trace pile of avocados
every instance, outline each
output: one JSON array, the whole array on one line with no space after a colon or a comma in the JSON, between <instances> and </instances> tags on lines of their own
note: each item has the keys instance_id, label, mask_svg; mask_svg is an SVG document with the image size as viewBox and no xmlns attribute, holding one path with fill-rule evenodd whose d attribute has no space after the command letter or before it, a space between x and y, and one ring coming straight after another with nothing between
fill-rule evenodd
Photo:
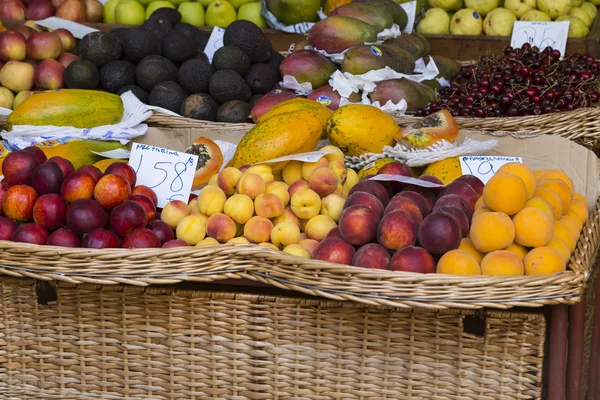
<instances>
[{"instance_id":1,"label":"pile of avocados","mask_svg":"<svg viewBox=\"0 0 600 400\"><path fill-rule=\"evenodd\" d=\"M283 56L272 48L269 40L260 28L250 21L240 20L229 25L224 34L222 47L216 51L211 64L203 50L211 34L181 21L180 13L170 8L163 8L155 11L142 26L134 28L119 28L109 32L93 32L83 37L80 43L80 60L73 61L66 69L64 75L65 87L80 89L97 89L119 94L131 91L141 101L147 104L164 108L186 117L201 120L234 123L250 122L250 112L253 106L281 80L279 69Z\"/></svg>"}]
</instances>

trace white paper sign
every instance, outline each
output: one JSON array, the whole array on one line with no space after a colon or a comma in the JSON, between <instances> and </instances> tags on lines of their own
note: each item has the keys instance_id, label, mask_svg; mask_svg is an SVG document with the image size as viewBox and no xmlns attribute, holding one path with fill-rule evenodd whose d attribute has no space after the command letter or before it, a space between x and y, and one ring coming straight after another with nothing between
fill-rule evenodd
<instances>
[{"instance_id":1,"label":"white paper sign","mask_svg":"<svg viewBox=\"0 0 600 400\"><path fill-rule=\"evenodd\" d=\"M536 46L541 50L549 46L556 50L560 51L561 55L565 53L570 21L549 22L518 21L514 23L511 41L511 47L515 48L519 48L524 44L529 42L532 46Z\"/></svg>"},{"instance_id":2,"label":"white paper sign","mask_svg":"<svg viewBox=\"0 0 600 400\"><path fill-rule=\"evenodd\" d=\"M93 153L106 158L111 159L128 159L130 156L130 151L125 149L113 149L115 150L104 151L106 152L102 152L90 151Z\"/></svg>"},{"instance_id":3,"label":"white paper sign","mask_svg":"<svg viewBox=\"0 0 600 400\"><path fill-rule=\"evenodd\" d=\"M204 51L208 58L211 63L215 52L224 45L223 40L225 29L220 28L218 27L214 27L212 32L205 47Z\"/></svg>"},{"instance_id":4,"label":"white paper sign","mask_svg":"<svg viewBox=\"0 0 600 400\"><path fill-rule=\"evenodd\" d=\"M336 152L336 150L321 150L323 151L318 151L303 153L294 154L273 159L257 163L255 164L271 163L287 161L316 162L324 156Z\"/></svg>"},{"instance_id":5,"label":"white paper sign","mask_svg":"<svg viewBox=\"0 0 600 400\"><path fill-rule=\"evenodd\" d=\"M465 175L473 175L480 179L484 184L488 182L491 177L495 174L502 165L514 162L522 163L522 157L489 156L462 156L459 158L462 172Z\"/></svg>"},{"instance_id":6,"label":"white paper sign","mask_svg":"<svg viewBox=\"0 0 600 400\"><path fill-rule=\"evenodd\" d=\"M86 34L98 31L98 29L91 28L82 24L78 23L68 20L56 17L50 17L43 20L37 21L36 20L36 24L49 29L56 30L54 29L64 28L70 31L75 37L79 39L83 38Z\"/></svg>"},{"instance_id":7,"label":"white paper sign","mask_svg":"<svg viewBox=\"0 0 600 400\"><path fill-rule=\"evenodd\" d=\"M382 181L392 181L410 184L427 188L436 188L445 187L442 185L420 179L400 175L384 174L379 174L369 178L369 180Z\"/></svg>"},{"instance_id":8,"label":"white paper sign","mask_svg":"<svg viewBox=\"0 0 600 400\"><path fill-rule=\"evenodd\" d=\"M129 165L136 171L137 177L137 184L147 186L154 190L158 198L158 207L164 207L169 201L176 200L188 201L198 160L198 156L145 144L133 143L129 161Z\"/></svg>"},{"instance_id":9,"label":"white paper sign","mask_svg":"<svg viewBox=\"0 0 600 400\"><path fill-rule=\"evenodd\" d=\"M408 22L406 26L403 31L407 33L412 33L417 15L417 8L417 1L411 1L411 2L399 4L403 9L406 13L408 17Z\"/></svg>"}]
</instances>

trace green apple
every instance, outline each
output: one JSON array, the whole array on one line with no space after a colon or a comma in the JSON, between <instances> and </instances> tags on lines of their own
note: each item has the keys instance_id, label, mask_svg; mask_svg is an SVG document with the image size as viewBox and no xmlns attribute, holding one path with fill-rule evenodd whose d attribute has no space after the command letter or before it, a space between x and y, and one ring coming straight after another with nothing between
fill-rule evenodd
<instances>
[{"instance_id":1,"label":"green apple","mask_svg":"<svg viewBox=\"0 0 600 400\"><path fill-rule=\"evenodd\" d=\"M164 0L161 0L157 1L152 1L148 6L146 10L145 17L146 20L149 19L153 12L161 8L170 8L175 9L175 6L169 1Z\"/></svg>"},{"instance_id":2,"label":"green apple","mask_svg":"<svg viewBox=\"0 0 600 400\"><path fill-rule=\"evenodd\" d=\"M236 20L236 11L229 1L225 0L217 0L210 4L206 12L206 25L210 27L216 26L222 28L227 28L227 26Z\"/></svg>"},{"instance_id":3,"label":"green apple","mask_svg":"<svg viewBox=\"0 0 600 400\"><path fill-rule=\"evenodd\" d=\"M242 6L246 4L253 3L257 3L257 1L260 5L261 1L259 0L229 0L232 5L233 5L235 9L239 9Z\"/></svg>"},{"instance_id":4,"label":"green apple","mask_svg":"<svg viewBox=\"0 0 600 400\"><path fill-rule=\"evenodd\" d=\"M239 8L237 16L237 20L247 20L252 22L262 29L269 28L265 19L261 14L262 3L258 2L254 2L252 3L244 4Z\"/></svg>"},{"instance_id":5,"label":"green apple","mask_svg":"<svg viewBox=\"0 0 600 400\"><path fill-rule=\"evenodd\" d=\"M205 26L205 14L204 9L200 3L196 2L184 2L179 5L178 10L182 17L181 22L188 23L195 26Z\"/></svg>"},{"instance_id":6,"label":"green apple","mask_svg":"<svg viewBox=\"0 0 600 400\"><path fill-rule=\"evenodd\" d=\"M217 0L198 0L198 1L205 9L212 3Z\"/></svg>"},{"instance_id":7,"label":"green apple","mask_svg":"<svg viewBox=\"0 0 600 400\"><path fill-rule=\"evenodd\" d=\"M116 6L120 3L121 0L109 0L104 6L104 11L103 9L104 17L104 22L112 24L116 23L115 14L115 10Z\"/></svg>"},{"instance_id":8,"label":"green apple","mask_svg":"<svg viewBox=\"0 0 600 400\"><path fill-rule=\"evenodd\" d=\"M144 7L140 3L135 0L121 0L119 4L115 7L115 18L117 24L136 25L141 25L144 21Z\"/></svg>"}]
</instances>

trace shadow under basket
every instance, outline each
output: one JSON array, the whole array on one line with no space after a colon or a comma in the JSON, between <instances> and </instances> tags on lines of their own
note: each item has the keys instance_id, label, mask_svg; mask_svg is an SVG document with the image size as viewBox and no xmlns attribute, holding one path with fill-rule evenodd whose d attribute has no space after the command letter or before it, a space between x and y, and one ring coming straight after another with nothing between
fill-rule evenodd
<instances>
[{"instance_id":1,"label":"shadow under basket","mask_svg":"<svg viewBox=\"0 0 600 400\"><path fill-rule=\"evenodd\" d=\"M4 302L0 314L0 398L37 399L235 399L305 399L318 400L341 399L541 399L545 321L543 315L517 312L460 310L410 310L312 298L290 297L157 287L144 288L127 286L53 284L27 279L0 277L0 295Z\"/></svg>"}]
</instances>

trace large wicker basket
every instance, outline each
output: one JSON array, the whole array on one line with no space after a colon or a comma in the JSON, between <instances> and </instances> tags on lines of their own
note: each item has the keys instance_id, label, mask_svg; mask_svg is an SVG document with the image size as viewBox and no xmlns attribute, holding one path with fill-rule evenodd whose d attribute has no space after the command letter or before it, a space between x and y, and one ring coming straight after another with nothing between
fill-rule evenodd
<instances>
[{"instance_id":1,"label":"large wicker basket","mask_svg":"<svg viewBox=\"0 0 600 400\"><path fill-rule=\"evenodd\" d=\"M37 287L33 279L0 278L0 296L4 304L0 311L0 398L9 399L185 399L302 399L319 400L342 399L541 399L545 323L543 315L493 311L480 312L453 310L440 311L406 310L316 299L167 288L59 284L55 292Z\"/></svg>"}]
</instances>

